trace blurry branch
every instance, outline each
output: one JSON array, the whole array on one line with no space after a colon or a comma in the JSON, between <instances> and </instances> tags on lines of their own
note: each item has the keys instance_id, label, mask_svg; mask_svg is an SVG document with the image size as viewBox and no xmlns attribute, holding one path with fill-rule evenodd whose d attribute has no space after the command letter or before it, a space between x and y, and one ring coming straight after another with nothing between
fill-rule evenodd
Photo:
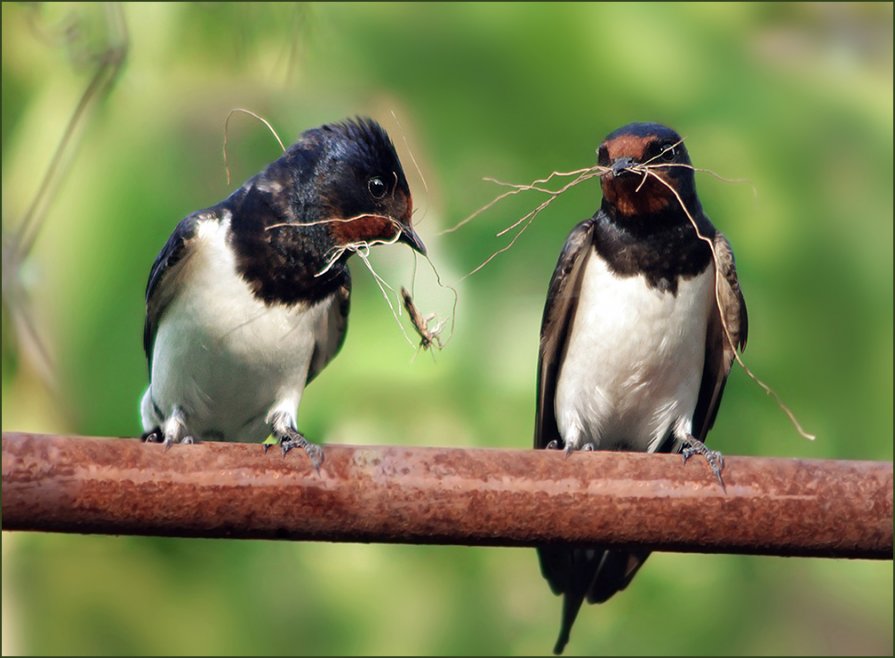
<instances>
[{"instance_id":1,"label":"blurry branch","mask_svg":"<svg viewBox=\"0 0 895 658\"><path fill-rule=\"evenodd\" d=\"M59 143L32 202L18 228L16 235L16 246L22 253L27 255L36 239L49 203L66 169L62 164L67 162L70 152L74 149L73 140L78 128L82 124L93 101L109 91L123 65L128 49L128 35L120 3L110 3L106 8L111 37L108 46L91 57L96 68L70 117Z\"/></svg>"},{"instance_id":2,"label":"blurry branch","mask_svg":"<svg viewBox=\"0 0 895 658\"><path fill-rule=\"evenodd\" d=\"M893 468L890 462L811 460L734 457L725 460L726 494L705 465L694 459L684 465L678 456L599 452L566 455L560 451L424 448L327 445L324 462L318 474L301 454L264 453L259 445L212 443L170 447L125 440L4 433L2 442L3 530L15 530L224 538L251 538L510 546L530 546L550 542L581 542L669 551L892 559Z\"/></svg>"},{"instance_id":3,"label":"blurry branch","mask_svg":"<svg viewBox=\"0 0 895 658\"><path fill-rule=\"evenodd\" d=\"M91 65L96 68L72 113L31 202L14 231L8 231L5 217L2 241L2 289L3 305L13 314L17 339L22 342L26 352L32 357L45 380L51 383L52 361L33 318L21 273L23 265L30 253L43 225L46 214L66 173L69 169L76 146L76 137L98 101L109 92L123 66L129 47L129 39L121 5L117 3L108 3L104 8L108 32L107 41L99 51L93 51L89 43L89 35L81 23L87 20L74 13L68 15L58 34L47 31L36 19L36 8L31 8L30 21L33 34L51 46L62 45L68 49L74 63Z\"/></svg>"}]
</instances>

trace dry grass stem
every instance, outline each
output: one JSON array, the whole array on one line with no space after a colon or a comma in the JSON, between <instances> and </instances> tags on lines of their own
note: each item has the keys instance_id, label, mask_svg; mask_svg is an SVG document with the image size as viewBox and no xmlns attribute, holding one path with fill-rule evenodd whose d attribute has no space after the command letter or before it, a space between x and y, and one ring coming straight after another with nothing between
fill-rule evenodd
<instances>
[{"instance_id":1,"label":"dry grass stem","mask_svg":"<svg viewBox=\"0 0 895 658\"><path fill-rule=\"evenodd\" d=\"M603 167L595 166L583 172L572 181L555 191L533 185L529 186L520 186L519 191L533 190L547 194L551 197L540 204L532 213L537 215L550 204L553 200L561 195L571 188L583 182L592 178L602 176L605 172ZM497 237L501 237L516 227L525 220L525 216L521 219L497 233Z\"/></svg>"},{"instance_id":2,"label":"dry grass stem","mask_svg":"<svg viewBox=\"0 0 895 658\"><path fill-rule=\"evenodd\" d=\"M547 183L555 177L564 177L581 175L586 172L593 171L596 167L590 167L568 172L553 172L544 178L538 179L527 185L514 184L502 182L486 176L483 180L505 186L515 188L496 197L453 226L440 232L439 236L454 232L475 218L489 209L503 199L527 190L537 190L539 185Z\"/></svg>"},{"instance_id":3,"label":"dry grass stem","mask_svg":"<svg viewBox=\"0 0 895 658\"><path fill-rule=\"evenodd\" d=\"M376 217L389 220L395 225L399 232L397 236L400 236L400 226L397 221L391 217L384 215L375 215L368 213L363 213L347 218L329 218L307 222L283 222L271 225L265 228L265 231L284 227L299 228L336 223L348 223L366 218Z\"/></svg>"},{"instance_id":4,"label":"dry grass stem","mask_svg":"<svg viewBox=\"0 0 895 658\"><path fill-rule=\"evenodd\" d=\"M400 309L396 312L395 307L392 303L390 297L384 288L387 288L393 292L395 291L375 270L369 260L369 247L365 250L358 250L356 253L365 265L372 275L389 307L389 308L405 339L411 347L415 347L413 342L405 330L399 318Z\"/></svg>"},{"instance_id":5,"label":"dry grass stem","mask_svg":"<svg viewBox=\"0 0 895 658\"><path fill-rule=\"evenodd\" d=\"M396 299L401 296L383 277L378 274L369 259L372 246L394 244L398 242L402 234L402 227L398 221L391 217L383 215L375 215L393 223L396 230L395 235L389 239L378 239L366 241L359 241L337 246L330 250L325 266L314 275L318 277L328 272L346 253L354 253L359 257L370 272L408 344L415 348L417 347L405 330L399 318L403 307L399 304L393 304L389 292L395 293ZM298 228L334 223L344 223L370 217L370 214L361 214L347 218L330 218L303 223L291 222L283 222L268 226L266 230L285 227ZM432 268L439 286L451 290L454 297L451 318L451 332L447 340L442 342L439 337L438 345L440 349L446 346L453 334L458 294L456 289L443 283L439 272L429 257L424 256ZM430 333L439 333L443 327L439 326ZM416 260L414 260L413 279L416 275Z\"/></svg>"},{"instance_id":6,"label":"dry grass stem","mask_svg":"<svg viewBox=\"0 0 895 658\"><path fill-rule=\"evenodd\" d=\"M450 315L450 330L447 339L440 342L440 348L443 349L450 343L453 337L456 323L456 311L459 299L459 294L456 288L443 282L441 275L429 255L422 256L429 264L436 279L436 283L440 288L449 290L453 298ZM412 291L415 287L416 276L417 268L417 261L418 253L414 251L414 264L412 282Z\"/></svg>"},{"instance_id":7,"label":"dry grass stem","mask_svg":"<svg viewBox=\"0 0 895 658\"><path fill-rule=\"evenodd\" d=\"M332 249L328 262L315 276L319 277L326 273L345 253L350 252L355 253L361 260L370 272L389 308L403 336L411 347L416 347L405 330L399 318L400 306L397 312L391 300L386 288L394 293L396 291L374 269L369 259L370 250L374 245L395 244L400 238L401 234L398 230L394 237L388 240L359 241L338 246Z\"/></svg>"},{"instance_id":8,"label":"dry grass stem","mask_svg":"<svg viewBox=\"0 0 895 658\"><path fill-rule=\"evenodd\" d=\"M330 251L330 257L325 267L314 276L319 277L327 272L345 253L350 252L355 253L363 258L367 258L371 247L376 245L393 244L397 243L401 236L401 231L395 220L391 219L396 226L396 230L395 234L392 238L388 239L361 240L333 247ZM333 219L331 220L323 220L306 224L286 224L299 227L320 223L340 221L354 221L357 217L344 220ZM374 277L379 277L374 272Z\"/></svg>"},{"instance_id":9,"label":"dry grass stem","mask_svg":"<svg viewBox=\"0 0 895 658\"><path fill-rule=\"evenodd\" d=\"M678 193L673 186L653 171L643 165L637 165L629 170L653 177L672 192L694 229L698 238L707 243L710 248L715 266L715 300L719 313L725 337L732 350L735 359L747 375L752 380L769 395L773 397L780 409L785 413L796 430L802 437L811 440L816 440L816 435L809 433L804 429L792 410L788 407L771 387L755 375L742 359L731 336L723 313L723 309L720 299L720 288L722 277L718 263L718 258L713 241L701 233L694 219Z\"/></svg>"},{"instance_id":10,"label":"dry grass stem","mask_svg":"<svg viewBox=\"0 0 895 658\"><path fill-rule=\"evenodd\" d=\"M396 122L402 134L402 138L406 148L415 167L425 190L428 194L429 189L427 183L420 167L409 144L400 121L394 111L390 110L392 116Z\"/></svg>"},{"instance_id":11,"label":"dry grass stem","mask_svg":"<svg viewBox=\"0 0 895 658\"><path fill-rule=\"evenodd\" d=\"M548 198L512 224L498 232L496 236L501 237L521 224L521 228L512 238L509 243L494 252L474 269L462 277L461 281L476 273L499 255L509 250L537 216L560 196L573 187L589 179L602 176L607 172L608 168L597 165L568 173L554 172L544 179L540 179L525 185L510 184L490 179L498 184L511 186L513 189L501 195L468 218L458 226L493 205L498 201L510 195L525 191L536 191L548 194ZM576 178L557 190L553 190L540 186L555 176L568 176L577 174Z\"/></svg>"},{"instance_id":12,"label":"dry grass stem","mask_svg":"<svg viewBox=\"0 0 895 658\"><path fill-rule=\"evenodd\" d=\"M368 259L369 251L372 246L383 244L394 244L400 239L402 227L394 218L383 215L374 215L381 218L387 219L393 223L396 229L396 233L394 237L388 240L361 241L335 247L330 253L325 267L314 276L320 276L324 274L347 252L354 252L363 260L373 276L397 320L400 310L396 313L384 287L395 293L395 289L376 273ZM459 295L456 288L444 283L439 272L430 256L426 255L422 257L427 261L435 276L437 285L442 288L449 290L452 294L453 300L450 318L450 332L447 339L440 342L439 347L444 349L453 337ZM365 213L347 218L330 218L308 222L282 222L268 226L265 230L287 227L298 228L335 223L347 223L375 216ZM415 286L418 252L414 252L414 258L411 288ZM402 333L410 340L402 326Z\"/></svg>"},{"instance_id":13,"label":"dry grass stem","mask_svg":"<svg viewBox=\"0 0 895 658\"><path fill-rule=\"evenodd\" d=\"M648 169L661 169L678 167L682 168L686 168L699 173L705 173L724 183L733 184L744 184L750 186L754 198L758 199L758 188L751 179L745 178L729 178L722 176L711 169L695 167L691 165L680 163L658 163L660 164L641 165Z\"/></svg>"},{"instance_id":14,"label":"dry grass stem","mask_svg":"<svg viewBox=\"0 0 895 658\"><path fill-rule=\"evenodd\" d=\"M233 114L239 112L244 113L256 119L264 124L273 135L277 141L283 152L285 152L286 148L276 131L268 121L259 115L252 111L244 108L233 108L228 114L225 120L224 132L223 153L227 184L229 186L231 182L231 173L228 156L229 128L229 121Z\"/></svg>"}]
</instances>

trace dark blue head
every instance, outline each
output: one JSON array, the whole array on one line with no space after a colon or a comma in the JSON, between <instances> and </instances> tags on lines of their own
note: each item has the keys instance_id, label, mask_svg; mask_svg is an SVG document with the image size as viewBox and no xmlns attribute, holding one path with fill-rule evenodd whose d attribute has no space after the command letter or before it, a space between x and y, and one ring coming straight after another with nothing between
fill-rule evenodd
<instances>
[{"instance_id":1,"label":"dark blue head","mask_svg":"<svg viewBox=\"0 0 895 658\"><path fill-rule=\"evenodd\" d=\"M396 222L400 233L399 239L425 254L425 247L411 226L413 203L408 183L394 146L385 130L374 119L359 118L323 126L305 131L284 157L286 165L293 171L302 172L293 192L297 221L317 221L327 219L353 220L344 222L334 222L328 225L335 244L340 245L363 241L390 240L396 236Z\"/></svg>"},{"instance_id":2,"label":"dark blue head","mask_svg":"<svg viewBox=\"0 0 895 658\"><path fill-rule=\"evenodd\" d=\"M664 212L669 209L680 208L680 204L671 188L676 192L691 211L695 212L696 196L695 183L688 152L679 134L666 126L655 123L631 123L610 133L598 149L598 164L611 170L601 178L604 201L624 216L646 216ZM650 174L644 174L644 167Z\"/></svg>"}]
</instances>

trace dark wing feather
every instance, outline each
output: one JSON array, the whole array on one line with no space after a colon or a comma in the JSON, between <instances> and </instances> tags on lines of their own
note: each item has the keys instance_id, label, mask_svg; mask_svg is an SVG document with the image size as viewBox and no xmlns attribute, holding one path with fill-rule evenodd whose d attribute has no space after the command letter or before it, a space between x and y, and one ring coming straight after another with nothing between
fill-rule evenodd
<instances>
[{"instance_id":1,"label":"dark wing feather","mask_svg":"<svg viewBox=\"0 0 895 658\"><path fill-rule=\"evenodd\" d=\"M737 278L734 257L730 244L724 235L718 231L713 239L719 275L716 279L717 299L710 316L706 342L705 362L699 394L693 418L694 436L703 442L715 420L723 391L734 359L736 349L743 350L746 344L748 324L746 306ZM727 332L723 331L726 324ZM721 313L718 307L720 302Z\"/></svg>"},{"instance_id":2,"label":"dark wing feather","mask_svg":"<svg viewBox=\"0 0 895 658\"><path fill-rule=\"evenodd\" d=\"M324 316L315 334L317 338L308 373L307 383L311 382L338 352L341 348L346 334L350 301L351 279L346 270L345 282L336 291L328 312Z\"/></svg>"},{"instance_id":3,"label":"dark wing feather","mask_svg":"<svg viewBox=\"0 0 895 658\"><path fill-rule=\"evenodd\" d=\"M188 245L195 236L199 220L210 217L209 211L201 211L192 214L180 221L157 256L152 266L147 284L145 296L146 304L146 315L144 325L144 350L151 369L152 352L154 341L161 315L172 301L180 288L179 278L189 257Z\"/></svg>"},{"instance_id":4,"label":"dark wing feather","mask_svg":"<svg viewBox=\"0 0 895 658\"><path fill-rule=\"evenodd\" d=\"M536 418L534 440L534 448L544 448L553 440L561 441L556 422L554 406L555 387L579 297L582 275L587 258L592 254L594 219L589 219L579 224L567 238L550 283L541 326L537 382Z\"/></svg>"}]
</instances>

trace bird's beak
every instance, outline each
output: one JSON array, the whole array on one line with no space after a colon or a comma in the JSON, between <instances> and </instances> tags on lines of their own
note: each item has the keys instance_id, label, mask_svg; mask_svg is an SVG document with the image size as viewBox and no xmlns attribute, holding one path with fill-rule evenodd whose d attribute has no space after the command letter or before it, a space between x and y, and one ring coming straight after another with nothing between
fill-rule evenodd
<instances>
[{"instance_id":1,"label":"bird's beak","mask_svg":"<svg viewBox=\"0 0 895 658\"><path fill-rule=\"evenodd\" d=\"M426 247L417 233L409 226L401 225L401 234L398 241L406 244L424 256L428 255Z\"/></svg>"},{"instance_id":2,"label":"bird's beak","mask_svg":"<svg viewBox=\"0 0 895 658\"><path fill-rule=\"evenodd\" d=\"M637 163L631 158L627 157L622 157L613 161L611 165L611 170L614 177L617 177L626 172L627 169Z\"/></svg>"}]
</instances>

